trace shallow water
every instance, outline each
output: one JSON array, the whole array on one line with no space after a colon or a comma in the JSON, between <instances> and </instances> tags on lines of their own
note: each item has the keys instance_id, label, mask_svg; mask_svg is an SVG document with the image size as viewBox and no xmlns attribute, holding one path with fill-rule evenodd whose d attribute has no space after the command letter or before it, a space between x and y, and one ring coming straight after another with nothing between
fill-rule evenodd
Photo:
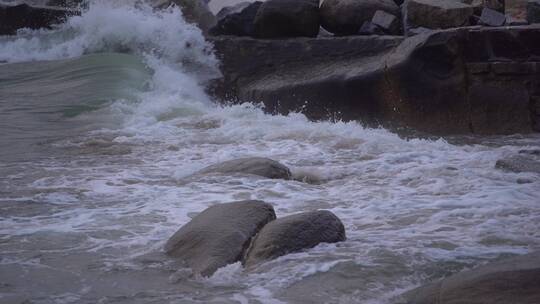
<instances>
[{"instance_id":1,"label":"shallow water","mask_svg":"<svg viewBox=\"0 0 540 304\"><path fill-rule=\"evenodd\" d=\"M399 294L418 285L494 259L540 249L540 176L530 173L512 173L494 169L495 161L524 149L540 148L539 135L504 137L462 137L443 139L406 139L383 129L367 129L356 123L309 122L303 115L269 116L253 105L217 106L203 92L204 81L217 76L216 61L198 30L184 23L176 9L163 12L95 4L85 14L52 31L24 32L16 38L0 37L0 59L9 63L0 66L0 259L0 303L14 303L140 303L395 303ZM329 209L343 220L348 238L346 242L320 245L304 252L286 255L246 273L239 264L226 266L209 278L198 278L161 252L166 239L195 214L216 203L245 199L260 199L273 204L278 216L316 209ZM290 167L295 174L310 176L311 182L271 180L249 176L206 176L193 180L185 177L215 162L246 156L273 157Z\"/></svg>"}]
</instances>

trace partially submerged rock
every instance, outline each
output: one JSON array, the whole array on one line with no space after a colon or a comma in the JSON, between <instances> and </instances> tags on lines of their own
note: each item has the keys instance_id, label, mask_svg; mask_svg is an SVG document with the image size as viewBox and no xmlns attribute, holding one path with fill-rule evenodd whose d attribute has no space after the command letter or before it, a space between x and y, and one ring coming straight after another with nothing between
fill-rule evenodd
<instances>
[{"instance_id":1,"label":"partially submerged rock","mask_svg":"<svg viewBox=\"0 0 540 304\"><path fill-rule=\"evenodd\" d=\"M329 211L321 210L318 211L306 212L280 218L269 223L264 227L254 239L248 250L243 262L246 267L250 267L265 261L276 258L283 255L296 252L314 247L321 243L333 243L343 241L346 239L344 226L338 217Z\"/></svg>"},{"instance_id":2,"label":"partially submerged rock","mask_svg":"<svg viewBox=\"0 0 540 304\"><path fill-rule=\"evenodd\" d=\"M423 27L433 29L442 29L465 26L469 24L469 20L473 14L473 7L458 1L436 0L409 0L404 3L404 21L407 27Z\"/></svg>"},{"instance_id":3,"label":"partially submerged rock","mask_svg":"<svg viewBox=\"0 0 540 304\"><path fill-rule=\"evenodd\" d=\"M0 3L0 35L12 35L16 34L17 30L24 28L36 29L45 28L50 28L52 25L64 22L67 17L80 14L79 10L76 10L58 7L42 6L33 6L26 4L9 5Z\"/></svg>"},{"instance_id":4,"label":"partially submerged rock","mask_svg":"<svg viewBox=\"0 0 540 304\"><path fill-rule=\"evenodd\" d=\"M216 24L216 19L213 13L209 9L207 0L146 0L152 3L150 4L156 8L165 8L173 4L177 5L181 9L183 14L185 18L188 22L195 23L205 33L212 27Z\"/></svg>"},{"instance_id":5,"label":"partially submerged rock","mask_svg":"<svg viewBox=\"0 0 540 304\"><path fill-rule=\"evenodd\" d=\"M398 17L400 16L400 11L398 6L391 0L324 0L321 5L320 11L321 13L321 25L328 31L337 35L352 35L357 34L362 25L366 22L371 21L376 11L382 11Z\"/></svg>"},{"instance_id":6,"label":"partially submerged rock","mask_svg":"<svg viewBox=\"0 0 540 304\"><path fill-rule=\"evenodd\" d=\"M405 294L406 303L411 304L456 304L460 303L473 304L506 304L510 303L517 304L535 304L540 303L540 252L530 254L485 265L472 270L459 273L437 282L419 288Z\"/></svg>"},{"instance_id":7,"label":"partially submerged rock","mask_svg":"<svg viewBox=\"0 0 540 304\"><path fill-rule=\"evenodd\" d=\"M301 37L316 37L318 33L320 25L320 21L318 0L266 0L260 7L255 18L255 36L259 38Z\"/></svg>"},{"instance_id":8,"label":"partially submerged rock","mask_svg":"<svg viewBox=\"0 0 540 304\"><path fill-rule=\"evenodd\" d=\"M533 154L522 154L518 155L499 160L496 163L495 167L499 169L505 170L518 173L522 172L526 172L539 173L540 175L540 159L536 158Z\"/></svg>"},{"instance_id":9,"label":"partially submerged rock","mask_svg":"<svg viewBox=\"0 0 540 304\"><path fill-rule=\"evenodd\" d=\"M247 36L255 36L255 29L254 22L258 11L262 3L260 0L255 2L243 2L233 6L224 8L218 13L217 18L218 20L216 25L210 29L209 33L213 35L224 35Z\"/></svg>"},{"instance_id":10,"label":"partially submerged rock","mask_svg":"<svg viewBox=\"0 0 540 304\"><path fill-rule=\"evenodd\" d=\"M251 240L265 224L275 219L275 213L273 208L270 204L259 201L242 201L216 205L208 208L196 216L188 223L180 228L166 243L165 250L168 255L180 259L197 274L204 276L210 276L218 269L229 264L240 261Z\"/></svg>"},{"instance_id":11,"label":"partially submerged rock","mask_svg":"<svg viewBox=\"0 0 540 304\"><path fill-rule=\"evenodd\" d=\"M291 179L291 172L287 167L278 162L268 158L254 157L244 158L231 160L209 166L199 171L197 174L219 173L224 174L248 174L260 176L273 179Z\"/></svg>"}]
</instances>

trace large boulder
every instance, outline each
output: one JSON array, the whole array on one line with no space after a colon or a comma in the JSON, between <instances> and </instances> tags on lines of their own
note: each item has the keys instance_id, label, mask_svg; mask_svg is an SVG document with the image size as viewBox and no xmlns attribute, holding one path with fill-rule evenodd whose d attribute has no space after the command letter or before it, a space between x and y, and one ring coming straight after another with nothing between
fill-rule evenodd
<instances>
[{"instance_id":1,"label":"large boulder","mask_svg":"<svg viewBox=\"0 0 540 304\"><path fill-rule=\"evenodd\" d=\"M405 295L406 303L411 304L501 304L535 304L540 303L540 252L530 254L485 265L472 270L459 273L437 282L421 287L410 292Z\"/></svg>"},{"instance_id":2,"label":"large boulder","mask_svg":"<svg viewBox=\"0 0 540 304\"><path fill-rule=\"evenodd\" d=\"M275 213L271 205L260 201L242 201L216 205L208 208L196 216L188 223L180 228L166 243L165 250L168 255L182 260L194 273L204 276L210 276L218 269L229 264L240 261L253 236L255 236L264 225L275 219Z\"/></svg>"},{"instance_id":3,"label":"large boulder","mask_svg":"<svg viewBox=\"0 0 540 304\"><path fill-rule=\"evenodd\" d=\"M322 27L332 33L339 35L352 35L357 34L362 25L366 22L371 21L376 11L380 10L393 15L399 18L400 12L399 6L391 0L324 0L320 7L321 21Z\"/></svg>"},{"instance_id":4,"label":"large boulder","mask_svg":"<svg viewBox=\"0 0 540 304\"><path fill-rule=\"evenodd\" d=\"M527 3L527 21L531 24L540 23L540 0L529 0Z\"/></svg>"},{"instance_id":5,"label":"large boulder","mask_svg":"<svg viewBox=\"0 0 540 304\"><path fill-rule=\"evenodd\" d=\"M319 7L319 0L266 0L260 7L255 18L255 37L262 38L299 37L303 36L308 37L316 37L318 33L320 24Z\"/></svg>"},{"instance_id":6,"label":"large boulder","mask_svg":"<svg viewBox=\"0 0 540 304\"><path fill-rule=\"evenodd\" d=\"M436 0L407 0L404 4L404 21L406 27L423 27L433 29L443 29L455 27L459 27L469 25L469 20L473 14L474 8L471 6L458 1Z\"/></svg>"},{"instance_id":7,"label":"large boulder","mask_svg":"<svg viewBox=\"0 0 540 304\"><path fill-rule=\"evenodd\" d=\"M244 158L231 160L212 165L200 170L197 174L219 173L222 174L247 174L260 176L273 179L291 179L291 172L287 167L278 162L268 158L254 157Z\"/></svg>"},{"instance_id":8,"label":"large boulder","mask_svg":"<svg viewBox=\"0 0 540 304\"><path fill-rule=\"evenodd\" d=\"M230 101L262 103L266 112L284 114L300 112L313 120L331 119L360 121L368 125L399 129L408 128L439 135L456 134L508 134L540 131L540 85L538 61L540 57L540 25L499 28L462 28L440 31L432 31L405 39L397 36L353 36L312 39L260 40L245 38L213 38L216 52L222 63L221 67L224 77L213 82L209 92L219 99Z\"/></svg>"},{"instance_id":9,"label":"large boulder","mask_svg":"<svg viewBox=\"0 0 540 304\"><path fill-rule=\"evenodd\" d=\"M521 155L517 155L498 160L495 165L496 168L504 170L518 173L523 172L529 172L536 173L540 174L540 157L533 155L529 155L522 153Z\"/></svg>"},{"instance_id":10,"label":"large boulder","mask_svg":"<svg viewBox=\"0 0 540 304\"><path fill-rule=\"evenodd\" d=\"M197 25L202 31L206 33L212 27L216 24L216 18L210 10L208 6L208 0L146 0L155 8L165 8L173 4L177 5L181 9L186 21L197 24Z\"/></svg>"},{"instance_id":11,"label":"large boulder","mask_svg":"<svg viewBox=\"0 0 540 304\"><path fill-rule=\"evenodd\" d=\"M346 240L345 230L343 225L339 218L329 211L319 210L297 214L280 218L267 224L254 239L244 259L244 265L248 268L265 261L276 258L280 256L311 248L321 243L334 243Z\"/></svg>"},{"instance_id":12,"label":"large boulder","mask_svg":"<svg viewBox=\"0 0 540 304\"><path fill-rule=\"evenodd\" d=\"M255 36L255 29L254 22L258 11L262 3L260 0L252 3L248 2L243 2L231 7L225 7L218 13L217 18L218 20L216 25L210 29L209 33L213 35L224 35L247 36Z\"/></svg>"},{"instance_id":13,"label":"large boulder","mask_svg":"<svg viewBox=\"0 0 540 304\"><path fill-rule=\"evenodd\" d=\"M12 5L0 3L0 35L12 35L16 34L17 30L24 28L36 29L45 28L50 28L52 25L64 22L67 17L80 14L80 11L58 7L40 6L33 6L26 4L20 4Z\"/></svg>"}]
</instances>

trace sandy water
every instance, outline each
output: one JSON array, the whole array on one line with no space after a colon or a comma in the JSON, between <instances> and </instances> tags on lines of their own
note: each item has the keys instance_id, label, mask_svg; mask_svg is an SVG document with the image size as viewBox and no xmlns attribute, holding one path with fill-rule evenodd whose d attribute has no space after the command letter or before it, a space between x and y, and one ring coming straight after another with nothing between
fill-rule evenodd
<instances>
[{"instance_id":1,"label":"sandy water","mask_svg":"<svg viewBox=\"0 0 540 304\"><path fill-rule=\"evenodd\" d=\"M540 249L540 176L530 173L511 173L494 168L497 159L517 154L519 150L540 148L538 135L476 138L405 139L384 129L367 129L356 123L309 122L303 115L269 116L253 105L217 106L203 91L205 81L218 76L217 61L198 30L182 21L179 10L155 11L95 3L89 11L52 31L21 32L16 38L0 37L0 60L9 62L0 66L0 303L167 303L395 303L399 294L420 284L496 259ZM210 278L198 278L161 252L166 239L197 213L214 204L243 199L260 199L273 204L278 216L316 209L329 209L344 220L348 241L336 244L323 244L304 252L288 255L264 264L247 274L238 263L221 269ZM304 181L271 180L250 176L207 176L194 180L185 177L212 163L247 156L270 157L288 165L295 174L309 177Z\"/></svg>"}]
</instances>

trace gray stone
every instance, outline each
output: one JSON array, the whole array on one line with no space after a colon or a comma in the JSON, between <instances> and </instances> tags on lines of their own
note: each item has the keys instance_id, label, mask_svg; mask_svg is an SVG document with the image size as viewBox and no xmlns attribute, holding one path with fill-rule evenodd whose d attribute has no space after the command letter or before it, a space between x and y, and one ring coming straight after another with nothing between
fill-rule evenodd
<instances>
[{"instance_id":1,"label":"gray stone","mask_svg":"<svg viewBox=\"0 0 540 304\"><path fill-rule=\"evenodd\" d=\"M422 27L414 27L416 28L411 28L407 29L406 35L409 37L411 36L415 36L416 35L429 33L433 31L433 30L428 28Z\"/></svg>"},{"instance_id":2,"label":"gray stone","mask_svg":"<svg viewBox=\"0 0 540 304\"><path fill-rule=\"evenodd\" d=\"M505 0L483 0L483 2L484 8L488 8L496 11L503 14L505 13Z\"/></svg>"},{"instance_id":3,"label":"gray stone","mask_svg":"<svg viewBox=\"0 0 540 304\"><path fill-rule=\"evenodd\" d=\"M267 224L254 239L248 250L243 264L248 268L265 261L276 258L280 256L311 248L321 243L332 243L344 241L346 239L344 226L338 217L329 211L319 210L297 214L280 218Z\"/></svg>"},{"instance_id":4,"label":"gray stone","mask_svg":"<svg viewBox=\"0 0 540 304\"><path fill-rule=\"evenodd\" d=\"M260 7L255 18L255 36L259 38L303 37L316 37L318 33L320 25L320 20L318 0L266 0Z\"/></svg>"},{"instance_id":5,"label":"gray stone","mask_svg":"<svg viewBox=\"0 0 540 304\"><path fill-rule=\"evenodd\" d=\"M527 3L527 19L528 23L532 24L536 23L540 23L540 0L529 0Z\"/></svg>"},{"instance_id":6,"label":"gray stone","mask_svg":"<svg viewBox=\"0 0 540 304\"><path fill-rule=\"evenodd\" d=\"M210 29L209 33L213 35L224 35L247 36L255 36L255 30L254 21L258 11L263 2L257 1L252 3L248 2L240 3L232 7L225 7L218 13L217 18L218 20L216 25Z\"/></svg>"},{"instance_id":7,"label":"gray stone","mask_svg":"<svg viewBox=\"0 0 540 304\"><path fill-rule=\"evenodd\" d=\"M432 29L442 29L465 26L469 24L469 20L473 13L473 7L458 1L436 0L407 0L404 4L405 23L407 27L424 27Z\"/></svg>"},{"instance_id":8,"label":"gray stone","mask_svg":"<svg viewBox=\"0 0 540 304\"><path fill-rule=\"evenodd\" d=\"M369 21L366 21L361 27L358 32L359 35L382 35L386 34L384 30L380 27Z\"/></svg>"},{"instance_id":9,"label":"gray stone","mask_svg":"<svg viewBox=\"0 0 540 304\"><path fill-rule=\"evenodd\" d=\"M400 20L395 16L384 11L379 10L375 12L375 13L371 21L371 23L381 28L385 33L393 35L399 35L400 31Z\"/></svg>"},{"instance_id":10,"label":"gray stone","mask_svg":"<svg viewBox=\"0 0 540 304\"><path fill-rule=\"evenodd\" d=\"M530 155L522 154L523 155L518 155L499 160L496 163L495 167L499 169L505 170L518 173L523 172L529 172L536 173L540 174L540 160L534 157L534 155Z\"/></svg>"},{"instance_id":11,"label":"gray stone","mask_svg":"<svg viewBox=\"0 0 540 304\"><path fill-rule=\"evenodd\" d=\"M52 25L64 22L67 17L74 15L78 15L81 13L77 10L59 7L45 6L36 6L25 4L19 4L13 5L0 3L0 35L12 35L16 34L17 30L24 28L36 29L45 28L50 28Z\"/></svg>"},{"instance_id":12,"label":"gray stone","mask_svg":"<svg viewBox=\"0 0 540 304\"><path fill-rule=\"evenodd\" d=\"M454 275L435 283L429 284L404 294L405 303L410 304L506 304L540 304L540 251L530 254L508 259L478 267L469 271L465 271Z\"/></svg>"},{"instance_id":13,"label":"gray stone","mask_svg":"<svg viewBox=\"0 0 540 304\"><path fill-rule=\"evenodd\" d=\"M167 254L184 262L194 273L204 276L210 276L218 269L232 263L240 261L251 240L260 230L267 223L275 219L275 213L271 205L260 201L242 201L215 205L208 208L196 216L188 223L180 228L167 242L164 249Z\"/></svg>"},{"instance_id":14,"label":"gray stone","mask_svg":"<svg viewBox=\"0 0 540 304\"><path fill-rule=\"evenodd\" d=\"M188 22L194 23L205 33L216 24L216 18L210 10L208 6L208 1L204 0L148 0L154 8L165 8L173 4L177 5L181 9L183 14L185 18Z\"/></svg>"},{"instance_id":15,"label":"gray stone","mask_svg":"<svg viewBox=\"0 0 540 304\"><path fill-rule=\"evenodd\" d=\"M352 35L357 34L364 22L371 21L376 11L380 10L396 16L400 16L400 8L391 0L325 0L321 5L321 25L327 30L337 35Z\"/></svg>"},{"instance_id":16,"label":"gray stone","mask_svg":"<svg viewBox=\"0 0 540 304\"><path fill-rule=\"evenodd\" d=\"M506 16L506 21L505 25L512 26L519 26L528 25L528 23L526 19L520 19L510 16Z\"/></svg>"},{"instance_id":17,"label":"gray stone","mask_svg":"<svg viewBox=\"0 0 540 304\"><path fill-rule=\"evenodd\" d=\"M216 164L205 168L198 172L198 174L218 173L225 174L233 174L237 173L242 174L248 174L260 176L273 179L291 179L291 174L290 169L276 161L266 158L253 157L249 158L243 158L231 160Z\"/></svg>"},{"instance_id":18,"label":"gray stone","mask_svg":"<svg viewBox=\"0 0 540 304\"><path fill-rule=\"evenodd\" d=\"M484 25L491 26L502 26L505 24L506 20L506 16L503 14L499 12L489 8L484 8L480 17L480 18L479 22Z\"/></svg>"}]
</instances>

